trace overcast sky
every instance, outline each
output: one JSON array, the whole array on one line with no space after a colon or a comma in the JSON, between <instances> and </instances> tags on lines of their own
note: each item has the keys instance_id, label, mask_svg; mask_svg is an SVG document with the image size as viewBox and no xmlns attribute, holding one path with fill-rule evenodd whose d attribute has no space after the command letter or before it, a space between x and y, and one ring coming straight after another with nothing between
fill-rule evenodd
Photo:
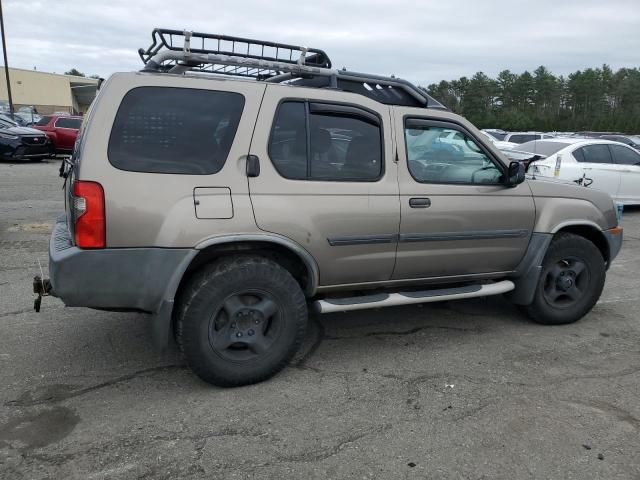
<instances>
[{"instance_id":1,"label":"overcast sky","mask_svg":"<svg viewBox=\"0 0 640 480\"><path fill-rule=\"evenodd\" d=\"M640 66L640 0L537 0L533 1L463 0L382 1L378 0L294 0L246 1L197 0L165 2L153 0L3 0L9 66L61 73L73 67L87 74L98 74L105 77L115 72L142 68L136 49L149 46L151 29L157 26L217 33L299 44L324 49L329 55L335 67L403 77L422 85L471 75L480 70L491 76L506 68L518 73L544 65L557 74L567 74L580 69L608 64L613 68Z\"/></svg>"}]
</instances>

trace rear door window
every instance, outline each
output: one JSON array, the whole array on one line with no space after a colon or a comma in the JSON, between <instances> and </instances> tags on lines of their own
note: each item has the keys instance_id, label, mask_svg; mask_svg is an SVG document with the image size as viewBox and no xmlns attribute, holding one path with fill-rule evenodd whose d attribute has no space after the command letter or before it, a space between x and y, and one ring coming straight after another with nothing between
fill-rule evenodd
<instances>
[{"instance_id":1,"label":"rear door window","mask_svg":"<svg viewBox=\"0 0 640 480\"><path fill-rule=\"evenodd\" d=\"M610 148L615 160L615 163L623 165L640 165L640 154L629 148L627 148L617 145L609 145L609 149Z\"/></svg>"},{"instance_id":2,"label":"rear door window","mask_svg":"<svg viewBox=\"0 0 640 480\"><path fill-rule=\"evenodd\" d=\"M224 165L232 145L244 106L244 97L239 93L181 88L157 87L137 87L126 94L119 108L112 128L108 149L109 162L117 168L129 171L156 173L203 175L218 173Z\"/></svg>"},{"instance_id":3,"label":"rear door window","mask_svg":"<svg viewBox=\"0 0 640 480\"><path fill-rule=\"evenodd\" d=\"M577 161L583 163L594 163L609 164L613 162L608 146L603 144L587 145L576 150L573 154Z\"/></svg>"},{"instance_id":4,"label":"rear door window","mask_svg":"<svg viewBox=\"0 0 640 480\"><path fill-rule=\"evenodd\" d=\"M299 180L348 181L375 181L383 175L382 131L379 117L371 112L352 106L300 101L288 101L282 103L278 109L274 122L269 145L269 155L278 173L285 178Z\"/></svg>"}]
</instances>

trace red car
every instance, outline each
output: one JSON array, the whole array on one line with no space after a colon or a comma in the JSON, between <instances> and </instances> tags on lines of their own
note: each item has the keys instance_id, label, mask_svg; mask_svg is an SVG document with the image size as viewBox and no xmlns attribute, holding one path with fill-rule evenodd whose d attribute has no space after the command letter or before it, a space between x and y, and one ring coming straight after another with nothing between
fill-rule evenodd
<instances>
[{"instance_id":1,"label":"red car","mask_svg":"<svg viewBox=\"0 0 640 480\"><path fill-rule=\"evenodd\" d=\"M78 133L82 121L82 117L72 116L50 115L48 116L43 116L33 127L46 133L53 145L55 153L70 153L73 149Z\"/></svg>"}]
</instances>

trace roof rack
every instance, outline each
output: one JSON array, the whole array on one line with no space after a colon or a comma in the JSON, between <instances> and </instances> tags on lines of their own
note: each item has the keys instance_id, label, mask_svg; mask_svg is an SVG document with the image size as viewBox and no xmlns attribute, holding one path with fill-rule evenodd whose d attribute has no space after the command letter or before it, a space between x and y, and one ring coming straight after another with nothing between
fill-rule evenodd
<instances>
[{"instance_id":1,"label":"roof rack","mask_svg":"<svg viewBox=\"0 0 640 480\"><path fill-rule=\"evenodd\" d=\"M421 89L407 81L393 76L389 77L332 69L330 59L323 50L287 44L214 34L155 28L152 33L152 44L146 50L141 48L138 52L145 66L142 71L161 73L186 73L193 72L250 78L261 81L321 88L332 88L361 94L385 104L426 107L447 110L444 106Z\"/></svg>"}]
</instances>

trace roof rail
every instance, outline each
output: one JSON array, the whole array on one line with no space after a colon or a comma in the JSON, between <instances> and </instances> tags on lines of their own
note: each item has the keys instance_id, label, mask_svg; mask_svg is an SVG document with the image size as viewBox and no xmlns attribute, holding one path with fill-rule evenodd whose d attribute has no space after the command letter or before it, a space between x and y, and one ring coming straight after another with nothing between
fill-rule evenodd
<instances>
[{"instance_id":1,"label":"roof rail","mask_svg":"<svg viewBox=\"0 0 640 480\"><path fill-rule=\"evenodd\" d=\"M334 88L361 94L385 104L415 106L447 110L442 104L408 81L396 78L332 69L330 59L323 50L287 44L214 34L155 28L152 33L152 43L146 50L141 48L138 52L145 66L142 71L161 73L182 73L193 72L250 78L263 81L321 88Z\"/></svg>"}]
</instances>

